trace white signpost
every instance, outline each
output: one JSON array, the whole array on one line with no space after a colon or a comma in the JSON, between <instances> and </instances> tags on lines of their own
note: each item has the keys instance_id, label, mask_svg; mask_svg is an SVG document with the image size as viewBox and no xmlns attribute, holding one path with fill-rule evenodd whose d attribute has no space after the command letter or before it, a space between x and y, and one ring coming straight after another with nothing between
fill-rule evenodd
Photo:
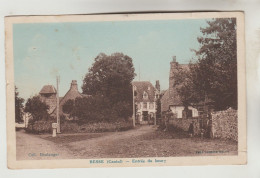
<instances>
[{"instance_id":1,"label":"white signpost","mask_svg":"<svg viewBox=\"0 0 260 178\"><path fill-rule=\"evenodd\" d=\"M57 135L57 133L58 123L52 123L52 128L53 130L52 137L56 137Z\"/></svg>"}]
</instances>

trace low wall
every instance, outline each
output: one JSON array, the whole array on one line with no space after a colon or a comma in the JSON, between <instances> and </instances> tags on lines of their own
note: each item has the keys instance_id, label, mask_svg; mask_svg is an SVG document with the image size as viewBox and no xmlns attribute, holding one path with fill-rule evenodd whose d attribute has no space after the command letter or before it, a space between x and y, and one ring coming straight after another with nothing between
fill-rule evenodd
<instances>
[{"instance_id":1,"label":"low wall","mask_svg":"<svg viewBox=\"0 0 260 178\"><path fill-rule=\"evenodd\" d=\"M175 127L179 128L185 131L188 131L189 127L192 122L194 122L194 133L195 135L199 135L200 133L200 128L199 119L197 118L191 118L187 119L179 118L170 118L169 120L169 124L174 126Z\"/></svg>"},{"instance_id":2,"label":"low wall","mask_svg":"<svg viewBox=\"0 0 260 178\"><path fill-rule=\"evenodd\" d=\"M213 137L219 138L223 138L232 139L236 141L238 141L238 135L237 122L238 124L237 118L238 120L237 114L237 110L234 110L230 108L230 109L224 111L220 111L212 113L212 129Z\"/></svg>"},{"instance_id":3,"label":"low wall","mask_svg":"<svg viewBox=\"0 0 260 178\"><path fill-rule=\"evenodd\" d=\"M237 141L238 141L237 119L237 110L234 110L230 108L230 109L223 111L214 112L210 115L212 119L208 118L191 118L187 119L183 118L175 118L171 117L169 120L169 124L181 129L185 131L188 131L190 124L190 123L194 122L194 134L196 135L200 135L201 131L205 129L205 136L212 138L212 137L216 138L220 138L231 139Z\"/></svg>"}]
</instances>

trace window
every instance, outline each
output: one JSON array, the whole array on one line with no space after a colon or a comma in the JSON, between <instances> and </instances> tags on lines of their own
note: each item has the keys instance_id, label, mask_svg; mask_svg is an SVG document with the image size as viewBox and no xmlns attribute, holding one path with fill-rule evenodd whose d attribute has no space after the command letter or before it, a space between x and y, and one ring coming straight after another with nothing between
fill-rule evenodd
<instances>
[{"instance_id":1,"label":"window","mask_svg":"<svg viewBox=\"0 0 260 178\"><path fill-rule=\"evenodd\" d=\"M143 108L146 109L147 109L147 103L145 101L143 104Z\"/></svg>"},{"instance_id":2,"label":"window","mask_svg":"<svg viewBox=\"0 0 260 178\"><path fill-rule=\"evenodd\" d=\"M143 97L144 99L148 99L148 95L144 90Z\"/></svg>"},{"instance_id":3,"label":"window","mask_svg":"<svg viewBox=\"0 0 260 178\"><path fill-rule=\"evenodd\" d=\"M155 103L151 102L149 104L149 109L154 109L154 104Z\"/></svg>"}]
</instances>

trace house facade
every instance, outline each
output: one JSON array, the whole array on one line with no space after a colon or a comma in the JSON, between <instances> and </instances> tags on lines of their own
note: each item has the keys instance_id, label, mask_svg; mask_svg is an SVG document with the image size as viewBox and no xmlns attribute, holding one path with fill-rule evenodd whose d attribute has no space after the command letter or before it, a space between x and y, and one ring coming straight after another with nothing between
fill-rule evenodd
<instances>
[{"instance_id":1,"label":"house facade","mask_svg":"<svg viewBox=\"0 0 260 178\"><path fill-rule=\"evenodd\" d=\"M39 93L40 99L42 102L46 103L49 107L48 114L49 112L49 114L53 112L56 107L57 103L57 92L54 86L52 85L47 85L43 86L43 87Z\"/></svg>"},{"instance_id":2,"label":"house facade","mask_svg":"<svg viewBox=\"0 0 260 178\"><path fill-rule=\"evenodd\" d=\"M131 84L133 84L134 96L134 100L136 111L136 123L143 124L148 124L148 121L153 122L153 118L154 120L156 117L156 108L157 110L156 102L158 98L159 100L160 90L160 86L159 81L156 81L156 83L155 87L148 81L135 81Z\"/></svg>"},{"instance_id":3,"label":"house facade","mask_svg":"<svg viewBox=\"0 0 260 178\"><path fill-rule=\"evenodd\" d=\"M179 64L176 60L176 56L173 56L173 59L170 63L169 83L169 87L165 92L161 99L161 107L162 113L171 111L175 116L176 118L180 118L197 117L199 114L197 109L191 106L189 106L185 108L179 96L175 87L174 86L175 78L174 74L176 73L177 67L181 68L185 70L189 70L188 65L189 64Z\"/></svg>"}]
</instances>

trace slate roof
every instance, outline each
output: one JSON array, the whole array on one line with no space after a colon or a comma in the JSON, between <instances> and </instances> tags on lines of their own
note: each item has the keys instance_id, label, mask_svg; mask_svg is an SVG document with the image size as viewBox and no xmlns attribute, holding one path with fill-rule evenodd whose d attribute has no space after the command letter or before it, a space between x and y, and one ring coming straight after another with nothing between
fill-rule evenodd
<instances>
[{"instance_id":1,"label":"slate roof","mask_svg":"<svg viewBox=\"0 0 260 178\"><path fill-rule=\"evenodd\" d=\"M159 93L163 96L167 90L161 90L161 93Z\"/></svg>"},{"instance_id":2,"label":"slate roof","mask_svg":"<svg viewBox=\"0 0 260 178\"><path fill-rule=\"evenodd\" d=\"M56 90L54 86L52 85L44 85L40 92L38 93L43 94L55 94L56 92Z\"/></svg>"},{"instance_id":3,"label":"slate roof","mask_svg":"<svg viewBox=\"0 0 260 178\"><path fill-rule=\"evenodd\" d=\"M136 87L136 91L134 92L136 92L135 101L138 102L144 102L142 101L150 102L154 102L155 98L155 92L156 90L154 86L148 81L133 81L132 84ZM143 98L144 91L148 94L148 98L146 99Z\"/></svg>"},{"instance_id":4,"label":"slate roof","mask_svg":"<svg viewBox=\"0 0 260 178\"><path fill-rule=\"evenodd\" d=\"M167 111L169 108L169 88L168 91L167 89L161 99L161 110L163 111Z\"/></svg>"}]
</instances>

